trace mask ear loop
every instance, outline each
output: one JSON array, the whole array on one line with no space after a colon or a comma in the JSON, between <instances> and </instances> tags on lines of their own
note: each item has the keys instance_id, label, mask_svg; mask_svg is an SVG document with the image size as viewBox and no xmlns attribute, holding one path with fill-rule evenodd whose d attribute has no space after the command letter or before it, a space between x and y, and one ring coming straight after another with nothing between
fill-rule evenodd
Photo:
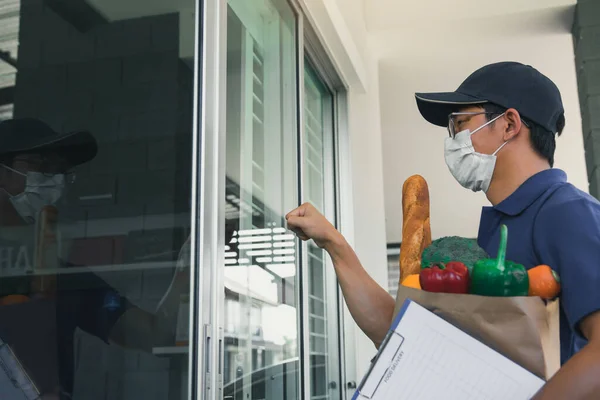
<instances>
[{"instance_id":1,"label":"mask ear loop","mask_svg":"<svg viewBox=\"0 0 600 400\"><path fill-rule=\"evenodd\" d=\"M2 188L0 188L1 193L2 192L7 194L6 195L10 198L8 199L15 197L15 196L9 193L6 189Z\"/></svg>"},{"instance_id":2,"label":"mask ear loop","mask_svg":"<svg viewBox=\"0 0 600 400\"><path fill-rule=\"evenodd\" d=\"M16 173L26 177L26 175L9 167L4 164L0 164L2 167L14 173ZM0 190L7 194L10 197L8 198L12 198L16 196L17 195L13 195L10 193L4 188L0 188Z\"/></svg>"},{"instance_id":3,"label":"mask ear loop","mask_svg":"<svg viewBox=\"0 0 600 400\"><path fill-rule=\"evenodd\" d=\"M492 156L496 156L496 155L505 145L509 143L512 139L509 139L509 140L503 143L492 155Z\"/></svg>"},{"instance_id":4,"label":"mask ear loop","mask_svg":"<svg viewBox=\"0 0 600 400\"><path fill-rule=\"evenodd\" d=\"M494 118L478 128L474 130L471 134L472 135L480 130L494 122L503 116L506 113L502 113L502 114Z\"/></svg>"},{"instance_id":5,"label":"mask ear loop","mask_svg":"<svg viewBox=\"0 0 600 400\"><path fill-rule=\"evenodd\" d=\"M17 174L22 176L27 177L27 174L21 172L9 167L4 164L0 164L1 166L10 171Z\"/></svg>"},{"instance_id":6,"label":"mask ear loop","mask_svg":"<svg viewBox=\"0 0 600 400\"><path fill-rule=\"evenodd\" d=\"M501 113L503 114L499 115L478 128L472 132L471 131L471 135L482 129L495 121L502 117L505 113ZM492 155L492 156L496 156L496 154L512 139L509 139L509 140L503 143Z\"/></svg>"}]
</instances>

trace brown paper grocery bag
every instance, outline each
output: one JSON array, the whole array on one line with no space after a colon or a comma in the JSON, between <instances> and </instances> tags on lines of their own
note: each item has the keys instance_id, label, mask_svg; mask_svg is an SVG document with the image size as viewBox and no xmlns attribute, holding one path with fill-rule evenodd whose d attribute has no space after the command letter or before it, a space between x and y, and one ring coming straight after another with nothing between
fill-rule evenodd
<instances>
[{"instance_id":1,"label":"brown paper grocery bag","mask_svg":"<svg viewBox=\"0 0 600 400\"><path fill-rule=\"evenodd\" d=\"M560 367L559 326L558 321L559 316L558 299L546 304L540 297L489 297L465 294L432 293L399 285L394 314L394 318L405 300L409 298L505 356L541 378L548 380Z\"/></svg>"}]
</instances>

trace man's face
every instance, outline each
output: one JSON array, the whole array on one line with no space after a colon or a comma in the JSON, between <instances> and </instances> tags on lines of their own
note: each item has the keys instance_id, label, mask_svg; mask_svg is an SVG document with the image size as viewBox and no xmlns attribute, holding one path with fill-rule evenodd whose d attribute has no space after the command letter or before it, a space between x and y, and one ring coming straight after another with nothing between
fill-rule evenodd
<instances>
[{"instance_id":1,"label":"man's face","mask_svg":"<svg viewBox=\"0 0 600 400\"><path fill-rule=\"evenodd\" d=\"M46 175L50 178L57 174L66 174L65 179L66 182L72 182L74 175L70 173L68 163L62 158L54 154L22 154L14 157L11 162L4 165L8 168L0 167L0 189L5 189L0 191L0 226L19 226L25 223L23 219L11 201L11 196L15 196L24 192L26 187L28 172L38 172Z\"/></svg>"},{"instance_id":2,"label":"man's face","mask_svg":"<svg viewBox=\"0 0 600 400\"><path fill-rule=\"evenodd\" d=\"M26 174L29 172L38 172L50 175L68 173L68 165L63 158L53 153L49 154L28 154L16 155L13 159L11 164L7 166L13 170L18 171L19 173L3 168L0 174L0 184L6 191L12 195L16 195L21 193L25 190L26 180Z\"/></svg>"},{"instance_id":3,"label":"man's face","mask_svg":"<svg viewBox=\"0 0 600 400\"><path fill-rule=\"evenodd\" d=\"M488 125L471 135L471 138L475 151L482 154L493 154L503 143L503 129L504 124L501 117L492 124ZM489 122L488 119L484 113L484 109L480 107L465 107L458 112L481 113L476 115L459 115L454 117L455 131L457 133L469 129L471 133Z\"/></svg>"}]
</instances>

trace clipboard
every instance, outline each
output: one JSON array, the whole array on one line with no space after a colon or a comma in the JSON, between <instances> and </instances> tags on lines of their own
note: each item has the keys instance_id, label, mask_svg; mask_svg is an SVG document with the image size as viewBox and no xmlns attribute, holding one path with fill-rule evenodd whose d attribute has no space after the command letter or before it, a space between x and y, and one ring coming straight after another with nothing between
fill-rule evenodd
<instances>
[{"instance_id":1,"label":"clipboard","mask_svg":"<svg viewBox=\"0 0 600 400\"><path fill-rule=\"evenodd\" d=\"M415 302L407 299L396 316L376 355L372 360L368 370L354 393L353 400L395 400L399 399L418 400L440 399L473 400L487 399L492 400L527 400L534 396L545 383L543 380Z\"/></svg>"},{"instance_id":2,"label":"clipboard","mask_svg":"<svg viewBox=\"0 0 600 400\"><path fill-rule=\"evenodd\" d=\"M59 385L59 361L56 306L56 301L44 299L34 299L23 303L8 305L0 307L0 341L10 347L10 352L15 358L32 384L41 395L53 392ZM0 400L8 399L12 400L13 398L0 396Z\"/></svg>"},{"instance_id":3,"label":"clipboard","mask_svg":"<svg viewBox=\"0 0 600 400\"><path fill-rule=\"evenodd\" d=\"M35 384L27 373L9 345L0 339L0 398L14 400L36 400L40 399L40 393Z\"/></svg>"}]
</instances>

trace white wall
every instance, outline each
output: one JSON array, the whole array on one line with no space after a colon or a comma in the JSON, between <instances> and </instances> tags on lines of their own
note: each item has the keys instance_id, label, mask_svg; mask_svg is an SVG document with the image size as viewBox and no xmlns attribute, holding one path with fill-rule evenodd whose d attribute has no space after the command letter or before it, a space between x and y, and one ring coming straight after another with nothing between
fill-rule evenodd
<instances>
[{"instance_id":1,"label":"white wall","mask_svg":"<svg viewBox=\"0 0 600 400\"><path fill-rule=\"evenodd\" d=\"M485 34L478 24L460 27L446 33L434 32L421 34L418 42L406 42L403 51L395 44L374 38L382 57L380 62L381 112L382 116L384 176L386 208L387 242L401 242L402 213L401 192L403 181L413 174L422 174L429 183L431 203L431 221L433 238L450 235L476 237L481 207L489 204L482 193L475 194L459 186L448 171L443 159L443 141L447 130L428 124L419 114L414 98L414 91L453 91L472 71L488 63L505 60L514 60L533 65L557 84L562 93L566 112L567 126L562 136L558 138L555 167L566 170L571 182L584 191L588 191L579 105L571 34L567 32L555 32L550 18L544 20L540 15L524 29L511 29L510 20L504 24L505 34ZM533 30L532 26L548 28Z\"/></svg>"},{"instance_id":2,"label":"white wall","mask_svg":"<svg viewBox=\"0 0 600 400\"><path fill-rule=\"evenodd\" d=\"M363 0L335 0L338 9L350 31L353 41L363 58L367 55L367 45L368 39L366 22L365 9Z\"/></svg>"},{"instance_id":3,"label":"white wall","mask_svg":"<svg viewBox=\"0 0 600 400\"><path fill-rule=\"evenodd\" d=\"M364 267L375 280L383 287L387 288L387 269L386 246L383 167L381 155L382 138L380 124L378 74L376 60L370 59L367 64L369 90L365 93L355 93L350 90L349 105L349 117L352 151L351 155L354 211L354 248ZM356 350L356 366L357 376L362 376L375 352L373 344L359 329L355 327L357 333Z\"/></svg>"}]
</instances>

